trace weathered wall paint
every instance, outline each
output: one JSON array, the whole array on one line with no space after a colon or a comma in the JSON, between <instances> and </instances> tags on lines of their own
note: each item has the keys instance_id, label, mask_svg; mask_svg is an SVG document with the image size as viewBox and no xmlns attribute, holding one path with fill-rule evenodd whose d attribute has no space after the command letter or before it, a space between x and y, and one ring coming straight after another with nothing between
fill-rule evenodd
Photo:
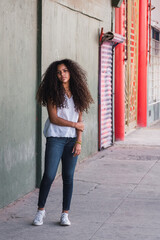
<instances>
[{"instance_id":1,"label":"weathered wall paint","mask_svg":"<svg viewBox=\"0 0 160 240\"><path fill-rule=\"evenodd\" d=\"M97 0L89 1L82 0L78 1L63 0L59 1L47 0L43 0L42 34L42 71L44 72L51 62L59 59L70 58L77 61L87 71L89 88L95 102L90 109L89 114L84 114L85 128L83 135L82 153L78 160L81 160L98 151L98 65L99 57L98 53L99 49L99 36L98 34L101 27L104 27L104 31L111 31L111 12L112 10L110 1L95 1ZM43 115L42 128L47 117L47 111L43 107L42 117ZM43 138L43 142L42 159L44 158L45 138Z\"/></svg>"},{"instance_id":2,"label":"weathered wall paint","mask_svg":"<svg viewBox=\"0 0 160 240\"><path fill-rule=\"evenodd\" d=\"M154 123L154 122L159 120L160 118L160 103L156 103L156 104L149 105L147 111L148 109L148 116L147 114L148 120L147 124L150 125Z\"/></svg>"},{"instance_id":3,"label":"weathered wall paint","mask_svg":"<svg viewBox=\"0 0 160 240\"><path fill-rule=\"evenodd\" d=\"M35 101L36 79L36 7L37 1L35 0L27 1L29 0L14 0L1 0L0 3L0 56L0 71L1 75L0 80L0 157L0 207L6 205L32 190L35 186L35 138L36 132L35 128L36 124L36 108Z\"/></svg>"},{"instance_id":4,"label":"weathered wall paint","mask_svg":"<svg viewBox=\"0 0 160 240\"><path fill-rule=\"evenodd\" d=\"M37 139L36 130L36 106L35 97L37 89L37 9L37 0L14 0L1 0L0 3L0 52L1 56L0 61L0 70L1 74L0 83L0 150L0 208L10 203L29 192L36 186L36 145ZM88 74L88 84L95 102L91 107L89 114L84 116L85 126L85 130L83 134L83 148L80 160L84 159L98 150L98 86L98 53L99 43L98 34L101 27L104 27L104 31L111 31L111 0L88 1L84 0L77 1L65 0L53 1L55 0L42 0L42 10L43 14L42 31L42 72L44 72L48 65L53 61L57 59L70 58L79 62ZM42 130L47 116L46 108L43 108L42 117ZM44 155L45 139L43 136L42 163L43 164Z\"/></svg>"}]
</instances>

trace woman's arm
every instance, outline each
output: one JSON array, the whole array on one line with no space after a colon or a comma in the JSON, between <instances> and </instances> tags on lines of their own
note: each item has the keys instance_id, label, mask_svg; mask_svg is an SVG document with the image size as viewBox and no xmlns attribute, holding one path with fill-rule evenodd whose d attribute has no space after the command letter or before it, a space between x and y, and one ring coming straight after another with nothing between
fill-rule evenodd
<instances>
[{"instance_id":1,"label":"woman's arm","mask_svg":"<svg viewBox=\"0 0 160 240\"><path fill-rule=\"evenodd\" d=\"M75 128L80 131L83 131L84 130L84 126L83 122L74 122L66 120L57 116L57 107L50 102L48 102L47 107L49 118L51 123L61 126L63 126Z\"/></svg>"},{"instance_id":2,"label":"woman's arm","mask_svg":"<svg viewBox=\"0 0 160 240\"><path fill-rule=\"evenodd\" d=\"M76 156L80 154L81 153L81 149L82 137L82 131L78 130L77 131L77 139L72 151L74 154L74 156ZM82 112L80 112L78 120L78 122L82 122Z\"/></svg>"},{"instance_id":3,"label":"woman's arm","mask_svg":"<svg viewBox=\"0 0 160 240\"><path fill-rule=\"evenodd\" d=\"M82 142L82 131L78 130L77 131L77 142ZM82 112L80 112L79 115L78 122L82 122L81 123L83 122L82 116Z\"/></svg>"}]
</instances>

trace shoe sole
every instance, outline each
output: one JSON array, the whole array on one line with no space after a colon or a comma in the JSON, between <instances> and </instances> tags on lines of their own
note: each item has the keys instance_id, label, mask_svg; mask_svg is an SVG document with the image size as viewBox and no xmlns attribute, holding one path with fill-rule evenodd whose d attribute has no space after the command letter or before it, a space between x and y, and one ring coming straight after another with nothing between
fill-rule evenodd
<instances>
[{"instance_id":1,"label":"shoe sole","mask_svg":"<svg viewBox=\"0 0 160 240\"><path fill-rule=\"evenodd\" d=\"M71 224L66 224L60 223L61 226L70 226L72 224L70 223Z\"/></svg>"},{"instance_id":2,"label":"shoe sole","mask_svg":"<svg viewBox=\"0 0 160 240\"><path fill-rule=\"evenodd\" d=\"M32 225L36 226L40 226L43 225L43 222L38 224L33 222ZM46 213L43 218L43 220L46 216Z\"/></svg>"},{"instance_id":3,"label":"shoe sole","mask_svg":"<svg viewBox=\"0 0 160 240\"><path fill-rule=\"evenodd\" d=\"M39 226L43 225L43 222L38 224L37 223L33 223L31 224L35 226Z\"/></svg>"}]
</instances>

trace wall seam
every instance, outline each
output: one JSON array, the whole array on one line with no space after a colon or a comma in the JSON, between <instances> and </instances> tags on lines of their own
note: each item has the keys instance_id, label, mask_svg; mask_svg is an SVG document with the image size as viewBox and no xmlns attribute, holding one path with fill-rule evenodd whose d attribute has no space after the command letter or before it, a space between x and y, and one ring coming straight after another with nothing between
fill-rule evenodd
<instances>
[{"instance_id":1,"label":"wall seam","mask_svg":"<svg viewBox=\"0 0 160 240\"><path fill-rule=\"evenodd\" d=\"M36 187L39 187L42 175L42 110L41 106L37 103L36 104ZM41 81L42 65L42 0L37 0L37 89Z\"/></svg>"},{"instance_id":2,"label":"wall seam","mask_svg":"<svg viewBox=\"0 0 160 240\"><path fill-rule=\"evenodd\" d=\"M97 18L83 12L72 8L63 4L56 1L55 2L55 3L68 9L77 13L79 13L83 15L98 21L103 22L101 19Z\"/></svg>"}]
</instances>

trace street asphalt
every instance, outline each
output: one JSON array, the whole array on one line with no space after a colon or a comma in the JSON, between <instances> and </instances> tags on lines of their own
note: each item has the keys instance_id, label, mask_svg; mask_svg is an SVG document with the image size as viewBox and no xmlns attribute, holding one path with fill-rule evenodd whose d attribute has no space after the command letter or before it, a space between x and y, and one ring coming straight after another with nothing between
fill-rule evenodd
<instances>
[{"instance_id":1,"label":"street asphalt","mask_svg":"<svg viewBox=\"0 0 160 240\"><path fill-rule=\"evenodd\" d=\"M46 205L46 211L47 215L42 226L36 227L32 225L32 221L35 215L38 195L38 189L28 194L24 197L4 208L0 210L0 240L160 240L160 121L148 128L138 128L126 136L124 142L117 142L111 147L102 151L87 159L78 165L75 173L74 190L69 217L72 223L70 227L63 227L59 225L59 220L61 211L62 193L62 183L61 176L57 178L52 187Z\"/></svg>"}]
</instances>

